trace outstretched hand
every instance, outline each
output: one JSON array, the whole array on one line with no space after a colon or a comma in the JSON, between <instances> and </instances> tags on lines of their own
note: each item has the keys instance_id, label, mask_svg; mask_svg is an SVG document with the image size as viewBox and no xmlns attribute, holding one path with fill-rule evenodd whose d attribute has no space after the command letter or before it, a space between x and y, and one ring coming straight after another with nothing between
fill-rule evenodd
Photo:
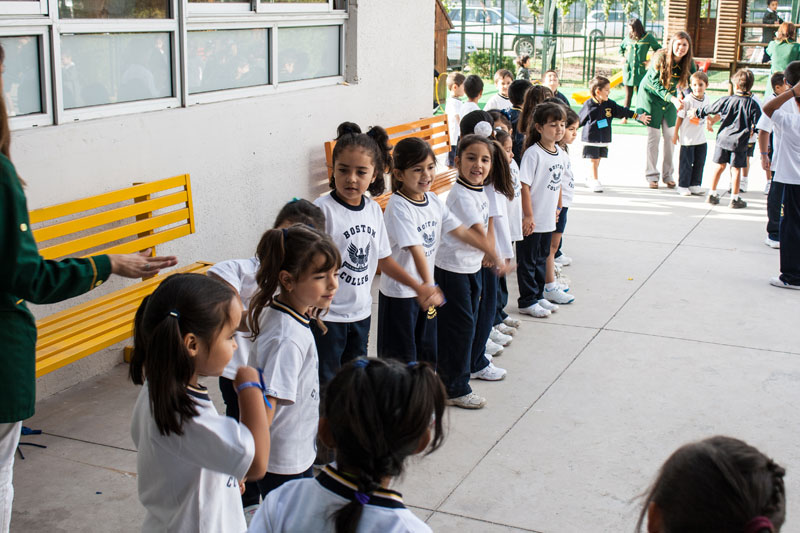
<instances>
[{"instance_id":1,"label":"outstretched hand","mask_svg":"<svg viewBox=\"0 0 800 533\"><path fill-rule=\"evenodd\" d=\"M130 278L140 278L158 274L161 269L167 268L177 264L177 258L174 256L162 256L150 257L150 249L139 253L123 254L109 254L109 258L111 263L111 272L120 276Z\"/></svg>"},{"instance_id":2,"label":"outstretched hand","mask_svg":"<svg viewBox=\"0 0 800 533\"><path fill-rule=\"evenodd\" d=\"M642 124L647 125L650 123L651 119L650 115L649 115L645 113L640 113L637 118Z\"/></svg>"}]
</instances>

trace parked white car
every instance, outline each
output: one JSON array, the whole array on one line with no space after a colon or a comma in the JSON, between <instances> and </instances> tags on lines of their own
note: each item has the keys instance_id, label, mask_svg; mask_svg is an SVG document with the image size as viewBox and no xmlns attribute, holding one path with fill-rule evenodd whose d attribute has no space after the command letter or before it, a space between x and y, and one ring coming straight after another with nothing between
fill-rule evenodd
<instances>
[{"instance_id":1,"label":"parked white car","mask_svg":"<svg viewBox=\"0 0 800 533\"><path fill-rule=\"evenodd\" d=\"M499 36L502 27L504 35L503 50L512 50L518 55L533 55L536 47L541 47L541 37L532 38L529 34L542 33L542 28L535 28L533 24L521 21L516 15L507 11L503 14L499 8L466 6L466 17L463 25L467 31L491 33ZM456 31L460 31L462 26L462 7L455 7L450 9L449 15ZM475 44L483 44L481 35L466 35ZM491 43L490 37L486 36L485 47L489 47Z\"/></svg>"},{"instance_id":2,"label":"parked white car","mask_svg":"<svg viewBox=\"0 0 800 533\"><path fill-rule=\"evenodd\" d=\"M628 33L627 24L628 20L632 18L638 18L637 14L626 15L624 11L610 11L607 18L603 10L593 10L587 16L585 32L586 36L596 37L603 36L624 38ZM650 32L659 40L663 39L664 28L660 23L647 21L646 26L646 31Z\"/></svg>"},{"instance_id":3,"label":"parked white car","mask_svg":"<svg viewBox=\"0 0 800 533\"><path fill-rule=\"evenodd\" d=\"M458 33L449 33L447 41L447 56L449 64L458 64L461 60L461 35ZM468 57L477 50L475 44L470 40L467 34L465 41L465 55L464 60L467 61Z\"/></svg>"}]
</instances>

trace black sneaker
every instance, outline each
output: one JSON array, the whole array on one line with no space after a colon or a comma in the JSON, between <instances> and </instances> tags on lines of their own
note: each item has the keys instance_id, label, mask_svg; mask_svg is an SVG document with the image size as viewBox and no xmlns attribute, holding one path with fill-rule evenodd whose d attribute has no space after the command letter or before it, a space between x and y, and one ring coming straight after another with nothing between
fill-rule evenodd
<instances>
[{"instance_id":1,"label":"black sneaker","mask_svg":"<svg viewBox=\"0 0 800 533\"><path fill-rule=\"evenodd\" d=\"M707 196L706 203L713 205L718 205L719 203L719 195L710 194Z\"/></svg>"},{"instance_id":2,"label":"black sneaker","mask_svg":"<svg viewBox=\"0 0 800 533\"><path fill-rule=\"evenodd\" d=\"M732 199L729 204L729 208L736 209L747 208L747 202L740 198L735 198L737 199ZM717 204L719 202L718 198L717 200Z\"/></svg>"}]
</instances>

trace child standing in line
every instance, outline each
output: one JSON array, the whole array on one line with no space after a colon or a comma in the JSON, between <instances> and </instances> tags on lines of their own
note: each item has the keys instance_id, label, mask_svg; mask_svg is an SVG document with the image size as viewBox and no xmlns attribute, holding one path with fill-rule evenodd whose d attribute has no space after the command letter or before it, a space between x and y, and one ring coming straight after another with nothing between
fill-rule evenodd
<instances>
[{"instance_id":1,"label":"child standing in line","mask_svg":"<svg viewBox=\"0 0 800 533\"><path fill-rule=\"evenodd\" d=\"M514 160L519 164L522 156L525 132L519 128L518 122L521 114L527 92L534 86L529 81L518 79L513 82L509 88L509 99L513 107L506 112L512 127L511 133L512 135L512 145Z\"/></svg>"},{"instance_id":2,"label":"child standing in line","mask_svg":"<svg viewBox=\"0 0 800 533\"><path fill-rule=\"evenodd\" d=\"M746 166L747 152L747 145L761 114L760 106L750 93L755 79L751 70L741 69L734 74L731 81L735 89L734 95L719 99L713 104L696 109L696 116L701 119L709 115L720 115L721 123L718 133L713 162L717 164L711 188L707 197L707 202L713 205L719 204L719 194L716 190L721 176L728 164L731 164L733 171L732 195L729 207L734 209L745 208L748 204L739 196L741 169Z\"/></svg>"},{"instance_id":3,"label":"child standing in line","mask_svg":"<svg viewBox=\"0 0 800 533\"><path fill-rule=\"evenodd\" d=\"M555 70L549 70L544 73L541 81L542 85L549 88L552 92L554 97L557 98L568 107L570 106L568 98L562 93L558 89L560 85L560 82L558 74Z\"/></svg>"},{"instance_id":4,"label":"child standing in line","mask_svg":"<svg viewBox=\"0 0 800 533\"><path fill-rule=\"evenodd\" d=\"M464 88L468 101L463 103L461 109L461 116L462 118L473 111L480 110L478 103L481 97L482 97L484 85L482 79L476 75L468 75L464 83Z\"/></svg>"},{"instance_id":5,"label":"child standing in line","mask_svg":"<svg viewBox=\"0 0 800 533\"><path fill-rule=\"evenodd\" d=\"M568 293L570 287L560 284L556 275L556 255L560 247L567 220L568 211L574 196L574 177L571 167L571 161L569 157L568 145L572 144L577 136L579 117L572 109L566 108L565 133L558 145L565 153L567 163L564 170L560 192L561 196L555 230L553 231L550 246L549 255L547 259L545 285L543 295L545 299L554 304L571 304L575 297Z\"/></svg>"},{"instance_id":6,"label":"child standing in line","mask_svg":"<svg viewBox=\"0 0 800 533\"><path fill-rule=\"evenodd\" d=\"M515 63L518 67L516 79L530 81L531 79L531 73L532 59L530 55L522 55L515 60Z\"/></svg>"},{"instance_id":7,"label":"child standing in line","mask_svg":"<svg viewBox=\"0 0 800 533\"><path fill-rule=\"evenodd\" d=\"M431 529L404 506L401 494L389 488L393 480L402 474L406 459L411 455L434 452L444 440L443 424L446 396L440 381L430 366L424 363L403 364L392 360L359 358L343 367L328 387L320 422L320 436L336 452L336 467L326 466L316 478L293 481L270 493L262 504L248 530L252 533L264 533L276 531L317 532L353 532L358 531L430 533Z\"/></svg>"},{"instance_id":8,"label":"child standing in line","mask_svg":"<svg viewBox=\"0 0 800 533\"><path fill-rule=\"evenodd\" d=\"M132 414L131 435L137 450L138 494L146 512L142 531L198 531L202 529L242 533L247 529L240 496L240 480L260 479L266 471L270 449L265 398L257 369L245 366L238 368L234 382L239 398L241 423L217 413L205 387L198 383L199 376L219 376L237 348L234 334L241 321L242 305L234 291L224 283L201 274L175 274L165 279L150 296L145 298L137 311L134 326L134 349L129 372L130 381L142 387Z\"/></svg>"},{"instance_id":9,"label":"child standing in line","mask_svg":"<svg viewBox=\"0 0 800 533\"><path fill-rule=\"evenodd\" d=\"M436 161L432 148L424 140L412 137L399 141L393 150L392 193L384 213L384 219L394 259L422 285L434 286L433 273L435 257L443 236L449 234L482 251L497 261L487 239L474 230L464 227L430 188L435 175ZM386 276L381 276L379 301L377 353L380 358L394 358L405 362L426 361L437 367L437 308L421 309L417 303L414 291Z\"/></svg>"},{"instance_id":10,"label":"child standing in line","mask_svg":"<svg viewBox=\"0 0 800 533\"><path fill-rule=\"evenodd\" d=\"M245 312L249 309L251 299L258 289L256 277L260 262L256 256L246 259L237 259L218 262L208 270L207 274L228 284L236 291L240 298ZM232 358L219 378L219 386L226 409L226 415L239 421L238 399L234 385L234 380L239 367L247 365L253 342L246 328L246 320L235 333L237 347ZM276 218L273 228L282 228L297 224L302 224L321 229L325 227L325 219L321 210L305 199L294 199L283 206ZM259 502L259 491L255 481L245 482L245 491L242 497L242 504L246 514L254 511Z\"/></svg>"},{"instance_id":11,"label":"child standing in line","mask_svg":"<svg viewBox=\"0 0 800 533\"><path fill-rule=\"evenodd\" d=\"M273 407L267 410L271 445L269 465L265 476L257 482L262 497L289 480L312 476L312 465L316 456L315 440L318 422L320 385L317 368L319 363L314 338L310 330L310 322L312 318L324 329L319 317L329 306L338 287L337 270L342 260L330 236L300 224L288 228L268 230L261 238L256 252L260 265L256 278L259 289L252 299L248 317L248 325L255 343L248 362L261 371L266 396Z\"/></svg>"},{"instance_id":12,"label":"child standing in line","mask_svg":"<svg viewBox=\"0 0 800 533\"><path fill-rule=\"evenodd\" d=\"M717 436L698 442L684 445L672 454L661 468L657 478L647 495L635 531L641 531L646 519L648 533L659 533L683 531L765 533L778 533L785 522L786 501L784 480L785 470L757 449L740 440L723 436Z\"/></svg>"},{"instance_id":13,"label":"child standing in line","mask_svg":"<svg viewBox=\"0 0 800 533\"><path fill-rule=\"evenodd\" d=\"M367 134L357 133L352 124L345 123L340 129L332 155L333 169L330 185L333 190L314 202L325 214L327 232L332 238L343 259L339 274L339 289L325 318L326 333L312 323L312 328L319 355L320 384L324 386L335 374L344 362L366 354L372 308L371 286L378 266L382 273L411 288L416 294L419 305L424 309L442 304L441 290L420 284L391 257L391 249L380 206L363 194L369 191L373 196L384 192L384 171L391 168L387 133L381 127L373 127Z\"/></svg>"},{"instance_id":14,"label":"child standing in line","mask_svg":"<svg viewBox=\"0 0 800 533\"><path fill-rule=\"evenodd\" d=\"M523 240L517 243L517 276L520 295L518 301L520 312L538 318L545 318L558 309L557 305L551 303L544 298L547 259L549 255L551 235L555 228L563 174L569 163L568 155L556 145L564 137L566 113L563 105L554 103L543 103L538 106L534 112L526 138L526 148L520 168L521 193L523 214Z\"/></svg>"},{"instance_id":15,"label":"child standing in line","mask_svg":"<svg viewBox=\"0 0 800 533\"><path fill-rule=\"evenodd\" d=\"M707 153L706 130L711 131L714 119L702 119L696 116L696 110L709 104L709 98L705 93L708 83L708 78L705 72L699 71L692 74L690 78L691 95L684 98L682 108L679 112L672 141L674 145L680 140L681 146L679 156L679 180L677 190L678 194L682 196L699 195L704 193L700 187Z\"/></svg>"},{"instance_id":16,"label":"child standing in line","mask_svg":"<svg viewBox=\"0 0 800 533\"><path fill-rule=\"evenodd\" d=\"M650 117L646 113L638 114L633 110L620 106L614 101L609 99L610 89L610 80L602 76L597 76L591 80L589 87L591 98L585 102L579 114L582 129L583 157L590 160L591 179L587 179L587 186L594 192L604 192L599 180L598 172L601 158L608 158L608 148L612 139L612 131L611 127L613 118L635 118L645 125L649 123Z\"/></svg>"},{"instance_id":17,"label":"child standing in line","mask_svg":"<svg viewBox=\"0 0 800 533\"><path fill-rule=\"evenodd\" d=\"M484 107L484 111L489 111L494 109L499 110L503 110L510 109L512 106L509 99L508 90L511 84L514 80L513 74L508 69L499 69L494 76L494 83L498 90L498 92L489 99Z\"/></svg>"},{"instance_id":18,"label":"child standing in line","mask_svg":"<svg viewBox=\"0 0 800 533\"><path fill-rule=\"evenodd\" d=\"M464 85L466 78L462 73L454 71L447 76L447 86L449 93L446 103L445 112L448 118L448 122L449 136L451 147L447 163L449 167L452 167L460 134L460 120L463 115L461 111L462 103L460 98L464 96Z\"/></svg>"},{"instance_id":19,"label":"child standing in line","mask_svg":"<svg viewBox=\"0 0 800 533\"><path fill-rule=\"evenodd\" d=\"M437 253L435 262L434 279L445 295L448 303L438 310L438 372L446 388L449 404L466 409L479 409L485 405L486 399L474 393L469 385L470 374L480 372L491 365L482 352L477 360L472 360L473 350L482 286L481 268L485 255L482 251L446 234ZM483 183L494 183L497 172L503 172L504 155L495 153L495 143L488 138L473 134L462 137L456 162L459 175L456 183L448 195L446 205L463 224L480 235L493 240L488 230L489 218L489 204ZM501 265L495 265L500 275L505 272ZM505 374L505 370L497 369L499 373Z\"/></svg>"},{"instance_id":20,"label":"child standing in line","mask_svg":"<svg viewBox=\"0 0 800 533\"><path fill-rule=\"evenodd\" d=\"M517 124L515 126L516 130L522 138L522 142L519 146L519 151L517 151L517 140L515 139L514 149L515 159L520 166L521 160L526 142L525 137L530 127L532 116L536 107L547 99L553 97L552 91L548 88L542 85L534 85L526 92L524 101Z\"/></svg>"}]
</instances>

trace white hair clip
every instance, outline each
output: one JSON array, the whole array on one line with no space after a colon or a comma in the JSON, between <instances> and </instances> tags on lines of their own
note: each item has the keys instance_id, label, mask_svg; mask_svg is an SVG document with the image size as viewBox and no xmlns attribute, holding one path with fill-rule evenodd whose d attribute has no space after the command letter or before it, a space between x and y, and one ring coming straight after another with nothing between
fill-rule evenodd
<instances>
[{"instance_id":1,"label":"white hair clip","mask_svg":"<svg viewBox=\"0 0 800 533\"><path fill-rule=\"evenodd\" d=\"M490 137L493 132L493 127L490 123L485 121L481 121L475 125L474 130L474 134L479 135L483 137Z\"/></svg>"}]
</instances>

